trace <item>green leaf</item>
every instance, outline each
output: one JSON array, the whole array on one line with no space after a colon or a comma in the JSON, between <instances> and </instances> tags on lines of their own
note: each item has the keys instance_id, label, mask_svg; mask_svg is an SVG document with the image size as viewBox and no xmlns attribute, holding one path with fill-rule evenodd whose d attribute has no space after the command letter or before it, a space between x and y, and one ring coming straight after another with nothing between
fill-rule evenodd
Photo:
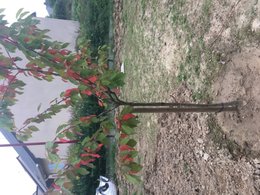
<instances>
[{"instance_id":1,"label":"green leaf","mask_svg":"<svg viewBox=\"0 0 260 195\"><path fill-rule=\"evenodd\" d=\"M91 140L90 137L86 136L88 137L85 137L81 144L82 146L86 146L84 145L89 142Z\"/></svg>"},{"instance_id":2,"label":"green leaf","mask_svg":"<svg viewBox=\"0 0 260 195\"><path fill-rule=\"evenodd\" d=\"M9 130L9 131L13 129L14 125L13 120L12 119L7 117L8 116L1 116L0 119L0 126L1 128Z\"/></svg>"},{"instance_id":3,"label":"green leaf","mask_svg":"<svg viewBox=\"0 0 260 195\"><path fill-rule=\"evenodd\" d=\"M91 163L87 164L86 166L92 169L96 168L95 167L95 165Z\"/></svg>"},{"instance_id":4,"label":"green leaf","mask_svg":"<svg viewBox=\"0 0 260 195\"><path fill-rule=\"evenodd\" d=\"M110 130L111 129L115 128L114 123L113 122L109 120L106 120L101 123L102 128Z\"/></svg>"},{"instance_id":5,"label":"green leaf","mask_svg":"<svg viewBox=\"0 0 260 195\"><path fill-rule=\"evenodd\" d=\"M99 123L101 120L101 118L93 117L91 118L91 122L95 123Z\"/></svg>"},{"instance_id":6,"label":"green leaf","mask_svg":"<svg viewBox=\"0 0 260 195\"><path fill-rule=\"evenodd\" d=\"M18 19L24 8L20 8L17 12L16 15L16 19Z\"/></svg>"},{"instance_id":7,"label":"green leaf","mask_svg":"<svg viewBox=\"0 0 260 195\"><path fill-rule=\"evenodd\" d=\"M129 106L125 106L121 112L120 115L122 116L128 113L132 113L133 109L133 107Z\"/></svg>"},{"instance_id":8,"label":"green leaf","mask_svg":"<svg viewBox=\"0 0 260 195\"><path fill-rule=\"evenodd\" d=\"M16 134L17 139L21 141L26 141L30 138L26 135L22 135L18 134L17 136Z\"/></svg>"},{"instance_id":9,"label":"green leaf","mask_svg":"<svg viewBox=\"0 0 260 195\"><path fill-rule=\"evenodd\" d=\"M75 135L71 132L69 131L68 130L65 134L67 138L71 140L75 139Z\"/></svg>"},{"instance_id":10,"label":"green leaf","mask_svg":"<svg viewBox=\"0 0 260 195\"><path fill-rule=\"evenodd\" d=\"M141 183L141 180L139 176L126 174L127 175L125 175L127 180L132 183L134 184L138 184L137 185Z\"/></svg>"},{"instance_id":11,"label":"green leaf","mask_svg":"<svg viewBox=\"0 0 260 195\"><path fill-rule=\"evenodd\" d=\"M65 181L65 179L63 178L59 178L55 180L55 184L57 184L59 186L63 186L63 185Z\"/></svg>"},{"instance_id":12,"label":"green leaf","mask_svg":"<svg viewBox=\"0 0 260 195\"><path fill-rule=\"evenodd\" d=\"M62 49L68 47L69 45L69 43L63 43L61 46Z\"/></svg>"},{"instance_id":13,"label":"green leaf","mask_svg":"<svg viewBox=\"0 0 260 195\"><path fill-rule=\"evenodd\" d=\"M131 169L131 171L138 172L142 170L142 166L139 164L135 162L132 162L128 165Z\"/></svg>"},{"instance_id":14,"label":"green leaf","mask_svg":"<svg viewBox=\"0 0 260 195\"><path fill-rule=\"evenodd\" d=\"M134 150L132 151L120 151L120 156L122 157L126 155L130 155L133 159L134 158L138 155L138 152Z\"/></svg>"},{"instance_id":15,"label":"green leaf","mask_svg":"<svg viewBox=\"0 0 260 195\"><path fill-rule=\"evenodd\" d=\"M127 143L127 145L131 147L135 147L137 143L134 139L130 139Z\"/></svg>"},{"instance_id":16,"label":"green leaf","mask_svg":"<svg viewBox=\"0 0 260 195\"><path fill-rule=\"evenodd\" d=\"M33 126L29 126L28 129L35 132L40 130L38 129L40 128L36 128L38 127L32 125Z\"/></svg>"},{"instance_id":17,"label":"green leaf","mask_svg":"<svg viewBox=\"0 0 260 195\"><path fill-rule=\"evenodd\" d=\"M60 125L59 125L56 131L56 135L57 134L61 131L66 127L70 125L66 124L62 124Z\"/></svg>"},{"instance_id":18,"label":"green leaf","mask_svg":"<svg viewBox=\"0 0 260 195\"><path fill-rule=\"evenodd\" d=\"M81 91L88 89L89 87L85 85L79 85L78 89Z\"/></svg>"},{"instance_id":19,"label":"green leaf","mask_svg":"<svg viewBox=\"0 0 260 195\"><path fill-rule=\"evenodd\" d=\"M82 168L78 168L76 171L77 173L81 175L85 175L89 174L89 170L88 172L85 168L80 167Z\"/></svg>"},{"instance_id":20,"label":"green leaf","mask_svg":"<svg viewBox=\"0 0 260 195\"><path fill-rule=\"evenodd\" d=\"M51 141L47 141L49 142L46 142L45 146L46 150L48 150L52 149L52 148L54 144L55 143Z\"/></svg>"},{"instance_id":21,"label":"green leaf","mask_svg":"<svg viewBox=\"0 0 260 195\"><path fill-rule=\"evenodd\" d=\"M106 139L106 135L103 133L101 132L98 134L96 139L101 142L103 142L104 139Z\"/></svg>"},{"instance_id":22,"label":"green leaf","mask_svg":"<svg viewBox=\"0 0 260 195\"><path fill-rule=\"evenodd\" d=\"M126 138L120 139L119 143L121 144L119 145L123 145L127 144L130 139L129 137L124 137Z\"/></svg>"},{"instance_id":23,"label":"green leaf","mask_svg":"<svg viewBox=\"0 0 260 195\"><path fill-rule=\"evenodd\" d=\"M135 133L135 130L132 128L126 125L122 125L122 130L125 134L130 135Z\"/></svg>"},{"instance_id":24,"label":"green leaf","mask_svg":"<svg viewBox=\"0 0 260 195\"><path fill-rule=\"evenodd\" d=\"M126 120L128 121L123 121L123 125L129 126L129 127L133 128L137 127L138 123L139 125L139 120L136 118L132 118L130 119Z\"/></svg>"},{"instance_id":25,"label":"green leaf","mask_svg":"<svg viewBox=\"0 0 260 195\"><path fill-rule=\"evenodd\" d=\"M58 155L56 154L55 154L48 152L48 159L52 162L60 162L60 159Z\"/></svg>"},{"instance_id":26,"label":"green leaf","mask_svg":"<svg viewBox=\"0 0 260 195\"><path fill-rule=\"evenodd\" d=\"M31 12L26 11L26 12L21 13L18 20L22 19L25 15L29 14Z\"/></svg>"}]
</instances>

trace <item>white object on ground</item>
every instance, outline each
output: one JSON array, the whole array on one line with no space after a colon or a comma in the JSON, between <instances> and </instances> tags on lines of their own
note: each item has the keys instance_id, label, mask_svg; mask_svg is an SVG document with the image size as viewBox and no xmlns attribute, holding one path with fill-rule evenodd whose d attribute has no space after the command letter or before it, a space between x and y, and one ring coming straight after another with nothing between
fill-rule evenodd
<instances>
[{"instance_id":1,"label":"white object on ground","mask_svg":"<svg viewBox=\"0 0 260 195\"><path fill-rule=\"evenodd\" d=\"M107 178L103 176L100 176L99 181L100 179L100 182L98 188L96 190L96 195L117 195L117 190L116 186L112 181Z\"/></svg>"}]
</instances>

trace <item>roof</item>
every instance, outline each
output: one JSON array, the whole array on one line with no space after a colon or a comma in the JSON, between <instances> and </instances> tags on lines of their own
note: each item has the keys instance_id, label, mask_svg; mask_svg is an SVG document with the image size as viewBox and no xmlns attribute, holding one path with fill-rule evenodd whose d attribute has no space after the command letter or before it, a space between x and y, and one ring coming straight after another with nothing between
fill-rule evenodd
<instances>
[{"instance_id":1,"label":"roof","mask_svg":"<svg viewBox=\"0 0 260 195\"><path fill-rule=\"evenodd\" d=\"M48 190L44 177L41 171L40 165L36 163L35 158L31 152L29 151L27 147L19 146L15 146L17 147L13 147L16 151L18 154L17 160L21 163L22 166L25 170L30 176L34 181L37 186L38 190L45 192ZM18 141L15 135L7 130L1 129L0 127L0 132L3 134L10 144L17 144L22 142Z\"/></svg>"}]
</instances>

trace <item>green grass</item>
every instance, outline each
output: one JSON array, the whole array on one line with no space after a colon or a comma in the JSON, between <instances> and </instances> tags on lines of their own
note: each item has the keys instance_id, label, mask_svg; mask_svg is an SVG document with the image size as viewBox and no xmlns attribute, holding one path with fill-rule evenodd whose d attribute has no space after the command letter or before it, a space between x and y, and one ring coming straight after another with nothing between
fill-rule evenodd
<instances>
[{"instance_id":1,"label":"green grass","mask_svg":"<svg viewBox=\"0 0 260 195\"><path fill-rule=\"evenodd\" d=\"M193 97L194 101L209 100L209 88L213 74L202 75L202 69L201 64L205 64L212 73L216 71L218 62L212 53L210 48L207 48L203 38L208 31L210 26L211 8L212 0L204 0L199 12L199 16L193 22L187 14L188 5L186 0L177 0L171 3L162 9L161 1L143 1L135 2L124 1L123 10L123 21L125 28L124 45L122 53L122 58L125 66L126 78L126 84L123 90L123 98L130 101L149 102L171 101L170 96L176 87L183 82L187 83L189 87L193 89ZM156 136L159 128L158 119L161 116L157 114L144 114L139 116L141 123L137 131L136 139L140 141L141 162L152 161L157 140ZM143 186L139 187L127 186L124 182L120 184L130 191L124 193L129 194L134 191L140 194L144 193ZM177 45L174 51L166 51L168 44ZM170 63L165 60L170 55L174 55L173 59ZM166 35L169 30L173 34ZM143 153L146 153L146 160L144 157ZM177 72L171 68L177 68ZM166 54L162 51L169 52Z\"/></svg>"},{"instance_id":2,"label":"green grass","mask_svg":"<svg viewBox=\"0 0 260 195\"><path fill-rule=\"evenodd\" d=\"M196 101L210 100L208 88L210 87L213 74L201 74L202 67L200 66L203 64L210 70L207 72L215 72L218 68L218 62L212 52L212 49L207 47L204 40L204 36L208 31L210 27L211 9L212 4L212 0L204 0L199 13L199 16L191 21L187 16L185 11L188 6L185 1L180 0L176 1L171 10L172 20L172 26L174 30L179 30L180 34L177 33L176 37L179 42L187 44L186 52L182 51L184 59L179 65L179 73L177 77L178 83L187 82L193 90L193 100ZM198 82L202 83L202 85L197 85ZM205 55L205 59L201 58Z\"/></svg>"}]
</instances>

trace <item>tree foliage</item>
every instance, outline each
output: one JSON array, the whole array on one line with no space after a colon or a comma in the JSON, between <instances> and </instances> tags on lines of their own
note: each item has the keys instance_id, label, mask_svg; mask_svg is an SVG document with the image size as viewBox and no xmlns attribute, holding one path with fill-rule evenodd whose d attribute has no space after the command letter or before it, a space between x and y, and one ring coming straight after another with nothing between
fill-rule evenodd
<instances>
[{"instance_id":1,"label":"tree foliage","mask_svg":"<svg viewBox=\"0 0 260 195\"><path fill-rule=\"evenodd\" d=\"M65 124L61 124L56 131L57 136L46 144L46 148L49 160L58 163L61 159L57 154L58 146L55 141L67 142L78 138L80 150L78 156L68 162L67 168L57 173L61 176L53 186L68 192L64 183L63 175L69 178L75 178L89 174L94 167L94 162L101 157L99 153L105 145L109 128L113 128L113 121L105 114L118 107L114 102L117 98L118 87L123 86L124 74L113 70L109 70L107 64L106 47L100 47L98 52L99 56L94 59L90 56L90 52L87 44L80 46L79 51L73 52L66 49L68 44L50 40L47 34L48 30L42 30L37 27L39 21L35 19L26 12L20 9L17 14L17 22L8 26L2 14L0 20L0 42L1 46L0 61L0 78L2 82L0 86L1 97L0 108L1 121L0 125L4 128L16 132L16 136L22 140L26 140L33 136L33 132L38 131L36 124L42 122L56 114L65 108L76 106L86 98L94 99L96 112L90 113L77 113L74 120ZM51 104L49 108L32 118L27 119L22 127L15 127L13 116L9 108L16 103L16 95L23 93L24 82L18 79L18 75L22 75L40 80L51 81L58 78L73 83L76 87L63 92L57 100ZM134 147L134 141L129 140L123 142L119 152L123 151L121 157L125 167L128 167L126 174L135 174L141 169L137 163L133 164L136 153ZM126 138L128 134L133 134L132 128L136 126L137 121L133 121L134 115L129 118L125 117L117 119L117 123L123 126L117 130L118 138L122 135ZM22 52L29 63L22 65L16 62L23 60L15 55L18 50ZM83 132L87 129L95 129L88 136Z\"/></svg>"}]
</instances>

